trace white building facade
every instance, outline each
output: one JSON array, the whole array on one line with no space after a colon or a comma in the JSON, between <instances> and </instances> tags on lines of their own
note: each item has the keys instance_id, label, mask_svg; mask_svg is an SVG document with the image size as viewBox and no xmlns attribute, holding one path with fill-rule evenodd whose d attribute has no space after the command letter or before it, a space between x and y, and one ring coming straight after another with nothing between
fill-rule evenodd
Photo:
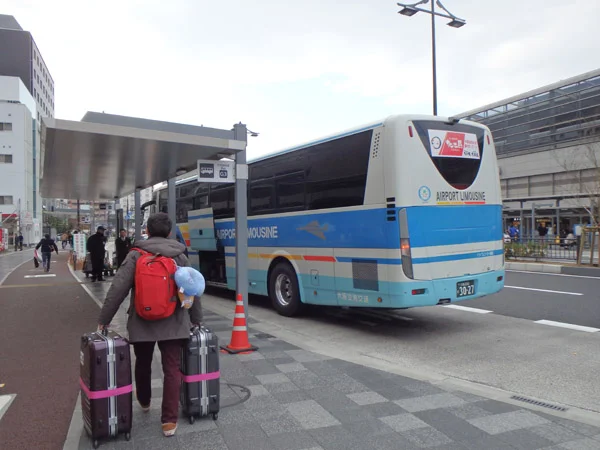
<instances>
[{"instance_id":1,"label":"white building facade","mask_svg":"<svg viewBox=\"0 0 600 450\"><path fill-rule=\"evenodd\" d=\"M11 242L20 231L23 235L25 246L34 243L41 238L42 201L39 193L40 153L39 148L40 136L38 127L36 102L19 77L0 76L0 212L2 219L2 228L8 229Z\"/></svg>"}]
</instances>

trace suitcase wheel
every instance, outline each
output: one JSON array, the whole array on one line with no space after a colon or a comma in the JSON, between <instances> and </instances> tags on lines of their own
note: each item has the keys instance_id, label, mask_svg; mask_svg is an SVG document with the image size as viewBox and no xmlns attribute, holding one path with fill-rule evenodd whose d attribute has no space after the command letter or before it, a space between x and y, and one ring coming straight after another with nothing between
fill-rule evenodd
<instances>
[{"instance_id":1,"label":"suitcase wheel","mask_svg":"<svg viewBox=\"0 0 600 450\"><path fill-rule=\"evenodd\" d=\"M189 418L190 425L191 424L193 425L195 421L195 417L194 415L190 415Z\"/></svg>"},{"instance_id":2,"label":"suitcase wheel","mask_svg":"<svg viewBox=\"0 0 600 450\"><path fill-rule=\"evenodd\" d=\"M218 418L218 413L213 413L212 415L214 421L215 419L215 422Z\"/></svg>"},{"instance_id":3,"label":"suitcase wheel","mask_svg":"<svg viewBox=\"0 0 600 450\"><path fill-rule=\"evenodd\" d=\"M94 440L93 443L93 447L94 449L98 449L99 448L99 444L100 445L98 440Z\"/></svg>"},{"instance_id":4,"label":"suitcase wheel","mask_svg":"<svg viewBox=\"0 0 600 450\"><path fill-rule=\"evenodd\" d=\"M131 437L131 433L127 432L125 435L125 437L126 441L130 441Z\"/></svg>"}]
</instances>

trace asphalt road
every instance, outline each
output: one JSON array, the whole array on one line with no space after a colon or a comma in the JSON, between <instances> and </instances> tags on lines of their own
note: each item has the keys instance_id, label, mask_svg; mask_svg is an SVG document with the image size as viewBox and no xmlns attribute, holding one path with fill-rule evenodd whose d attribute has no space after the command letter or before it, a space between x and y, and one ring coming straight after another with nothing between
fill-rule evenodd
<instances>
[{"instance_id":1,"label":"asphalt road","mask_svg":"<svg viewBox=\"0 0 600 450\"><path fill-rule=\"evenodd\" d=\"M457 304L469 307L485 309L497 314L536 321L543 320L596 328L600 328L600 278L536 273L506 272L506 289L495 295L480 299L463 301Z\"/></svg>"},{"instance_id":2,"label":"asphalt road","mask_svg":"<svg viewBox=\"0 0 600 450\"><path fill-rule=\"evenodd\" d=\"M31 449L62 449L66 437L79 389L79 354L80 338L82 334L95 328L99 308L71 275L66 264L67 253L63 252L58 258L54 255L50 274L44 274L41 269L35 269L32 259L33 252L0 257L0 282L10 270L24 260L25 263L9 274L0 288L0 386L0 396L14 396L11 403L0 419L0 447L4 450Z\"/></svg>"}]
</instances>

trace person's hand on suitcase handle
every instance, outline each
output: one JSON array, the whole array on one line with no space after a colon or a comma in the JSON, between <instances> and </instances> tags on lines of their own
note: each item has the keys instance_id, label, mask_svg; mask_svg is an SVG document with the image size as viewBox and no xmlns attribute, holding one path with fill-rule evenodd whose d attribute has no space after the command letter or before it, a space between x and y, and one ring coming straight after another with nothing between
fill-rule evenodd
<instances>
[{"instance_id":1,"label":"person's hand on suitcase handle","mask_svg":"<svg viewBox=\"0 0 600 450\"><path fill-rule=\"evenodd\" d=\"M107 336L108 330L109 325L106 325L98 324L97 332L101 333Z\"/></svg>"}]
</instances>

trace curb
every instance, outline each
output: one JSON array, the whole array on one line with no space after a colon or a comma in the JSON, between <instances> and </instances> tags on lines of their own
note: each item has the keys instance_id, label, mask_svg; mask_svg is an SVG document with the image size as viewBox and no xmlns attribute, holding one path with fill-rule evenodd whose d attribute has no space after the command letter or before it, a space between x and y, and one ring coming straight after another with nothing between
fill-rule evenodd
<instances>
[{"instance_id":1,"label":"curb","mask_svg":"<svg viewBox=\"0 0 600 450\"><path fill-rule=\"evenodd\" d=\"M567 266L558 264L539 263L519 262L505 262L505 269L511 271L534 272L550 274L556 274L580 276L600 278L600 268L590 267Z\"/></svg>"}]
</instances>

